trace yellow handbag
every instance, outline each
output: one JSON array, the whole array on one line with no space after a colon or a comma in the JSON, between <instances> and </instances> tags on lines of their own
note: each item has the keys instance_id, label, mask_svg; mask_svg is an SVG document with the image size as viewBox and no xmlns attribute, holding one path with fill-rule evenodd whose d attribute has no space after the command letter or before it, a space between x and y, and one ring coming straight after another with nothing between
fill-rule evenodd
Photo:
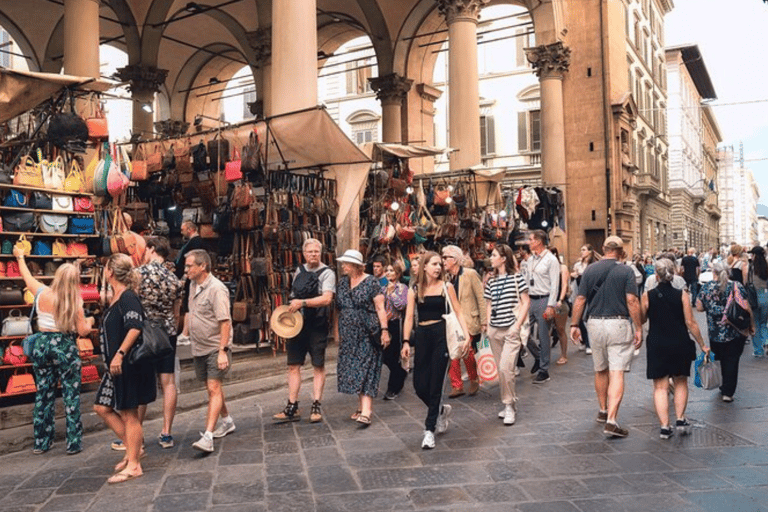
<instances>
[{"instance_id":1,"label":"yellow handbag","mask_svg":"<svg viewBox=\"0 0 768 512\"><path fill-rule=\"evenodd\" d=\"M25 304L31 304L33 303L35 298L33 293L27 288L25 288L24 291L23 297Z\"/></svg>"},{"instance_id":2,"label":"yellow handbag","mask_svg":"<svg viewBox=\"0 0 768 512\"><path fill-rule=\"evenodd\" d=\"M70 165L70 171L64 181L64 190L68 192L78 193L83 191L85 184L83 174L76 160L73 159Z\"/></svg>"},{"instance_id":3,"label":"yellow handbag","mask_svg":"<svg viewBox=\"0 0 768 512\"><path fill-rule=\"evenodd\" d=\"M29 155L25 155L15 169L13 181L14 185L26 186L44 188L41 169Z\"/></svg>"},{"instance_id":4,"label":"yellow handbag","mask_svg":"<svg viewBox=\"0 0 768 512\"><path fill-rule=\"evenodd\" d=\"M25 255L30 255L31 253L32 247L31 243L27 240L25 235L22 234L19 239L16 243L16 247L18 247L23 250Z\"/></svg>"},{"instance_id":5,"label":"yellow handbag","mask_svg":"<svg viewBox=\"0 0 768 512\"><path fill-rule=\"evenodd\" d=\"M62 257L67 255L67 247L65 243L62 238L57 238L52 245L52 256L60 256Z\"/></svg>"},{"instance_id":6,"label":"yellow handbag","mask_svg":"<svg viewBox=\"0 0 768 512\"><path fill-rule=\"evenodd\" d=\"M98 150L94 156L94 157L87 166L83 175L83 179L84 185L83 192L85 193L94 194L94 178L96 170L100 161Z\"/></svg>"}]
</instances>

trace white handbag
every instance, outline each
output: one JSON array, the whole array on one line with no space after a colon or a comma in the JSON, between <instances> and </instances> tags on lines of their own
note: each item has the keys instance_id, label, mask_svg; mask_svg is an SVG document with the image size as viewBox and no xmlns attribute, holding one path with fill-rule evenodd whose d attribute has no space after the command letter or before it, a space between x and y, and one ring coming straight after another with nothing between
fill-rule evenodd
<instances>
[{"instance_id":1,"label":"white handbag","mask_svg":"<svg viewBox=\"0 0 768 512\"><path fill-rule=\"evenodd\" d=\"M526 317L521 327L520 332L520 337L523 347L525 347L527 343L530 336L530 316L526 314ZM514 311L515 319L519 318L520 314L520 310L522 307L522 303L520 300L520 294L518 281L516 278L514 281L518 300L518 304Z\"/></svg>"},{"instance_id":2,"label":"white handbag","mask_svg":"<svg viewBox=\"0 0 768 512\"><path fill-rule=\"evenodd\" d=\"M0 331L0 335L5 336L25 336L33 333L30 318L22 315L21 310L15 309L10 311L7 317L2 322L2 327Z\"/></svg>"},{"instance_id":3,"label":"white handbag","mask_svg":"<svg viewBox=\"0 0 768 512\"><path fill-rule=\"evenodd\" d=\"M53 161L41 160L40 165L44 185L46 189L53 190L63 190L66 173L64 163L62 157L58 157Z\"/></svg>"},{"instance_id":4,"label":"white handbag","mask_svg":"<svg viewBox=\"0 0 768 512\"><path fill-rule=\"evenodd\" d=\"M66 233L68 226L68 216L64 215L46 214L40 215L39 226L41 230L46 233L62 234Z\"/></svg>"},{"instance_id":5,"label":"white handbag","mask_svg":"<svg viewBox=\"0 0 768 512\"><path fill-rule=\"evenodd\" d=\"M71 196L53 195L52 198L52 210L57 211L64 211L69 212L73 211L73 201Z\"/></svg>"},{"instance_id":6,"label":"white handbag","mask_svg":"<svg viewBox=\"0 0 768 512\"><path fill-rule=\"evenodd\" d=\"M443 289L446 305L446 314L442 315L445 320L446 326L446 340L450 359L455 360L461 358L462 350L462 346L465 340L464 333L459 320L452 306L446 285L444 282Z\"/></svg>"}]
</instances>

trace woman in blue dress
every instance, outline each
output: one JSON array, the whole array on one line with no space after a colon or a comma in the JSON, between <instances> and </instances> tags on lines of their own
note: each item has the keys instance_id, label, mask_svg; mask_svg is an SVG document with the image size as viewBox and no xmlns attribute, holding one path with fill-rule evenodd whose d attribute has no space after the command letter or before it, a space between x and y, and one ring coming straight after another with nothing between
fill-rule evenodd
<instances>
[{"instance_id":1,"label":"woman in blue dress","mask_svg":"<svg viewBox=\"0 0 768 512\"><path fill-rule=\"evenodd\" d=\"M378 391L383 351L391 341L384 304L384 297L378 279L364 272L364 262L360 253L354 250L349 250L336 260L341 263L344 275L337 286L336 305L338 312L335 327L336 337L339 341L337 372L338 391L347 394L357 394L359 399L357 409L351 418L364 427L371 425L372 403Z\"/></svg>"}]
</instances>

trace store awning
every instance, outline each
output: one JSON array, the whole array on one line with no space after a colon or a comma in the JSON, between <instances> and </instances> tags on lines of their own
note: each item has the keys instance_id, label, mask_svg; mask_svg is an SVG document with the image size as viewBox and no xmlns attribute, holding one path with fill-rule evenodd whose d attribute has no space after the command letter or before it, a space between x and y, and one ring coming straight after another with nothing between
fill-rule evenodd
<instances>
[{"instance_id":1,"label":"store awning","mask_svg":"<svg viewBox=\"0 0 768 512\"><path fill-rule=\"evenodd\" d=\"M55 94L63 88L73 86L92 91L105 91L112 87L112 84L92 78L46 73L30 72L0 68L0 123L5 122L35 107Z\"/></svg>"},{"instance_id":2,"label":"store awning","mask_svg":"<svg viewBox=\"0 0 768 512\"><path fill-rule=\"evenodd\" d=\"M372 160L379 160L381 154L387 154L402 158L416 158L437 156L452 150L423 145L407 145L391 143L370 143L364 143L361 147L362 151L368 155Z\"/></svg>"}]
</instances>

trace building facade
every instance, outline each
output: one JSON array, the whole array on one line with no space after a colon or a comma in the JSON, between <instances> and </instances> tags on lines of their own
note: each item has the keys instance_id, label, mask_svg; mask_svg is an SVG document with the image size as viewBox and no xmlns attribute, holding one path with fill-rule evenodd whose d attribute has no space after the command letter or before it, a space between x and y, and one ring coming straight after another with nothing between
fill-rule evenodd
<instances>
[{"instance_id":1,"label":"building facade","mask_svg":"<svg viewBox=\"0 0 768 512\"><path fill-rule=\"evenodd\" d=\"M702 204L704 223L703 241L700 245L701 250L717 247L720 239L719 232L721 214L718 202L718 192L717 185L719 178L719 164L717 158L717 147L722 141L722 135L712 109L708 106L702 106L702 128L703 132L702 143L702 150L704 170L704 200Z\"/></svg>"},{"instance_id":2,"label":"building facade","mask_svg":"<svg viewBox=\"0 0 768 512\"><path fill-rule=\"evenodd\" d=\"M718 194L719 206L722 213L720 221L720 244L727 246L734 242L747 246L757 243L758 239L757 218L757 202L759 198L759 189L751 171L742 167L741 158L736 159L733 146L726 146L718 149L718 160L720 164L718 187Z\"/></svg>"}]
</instances>

